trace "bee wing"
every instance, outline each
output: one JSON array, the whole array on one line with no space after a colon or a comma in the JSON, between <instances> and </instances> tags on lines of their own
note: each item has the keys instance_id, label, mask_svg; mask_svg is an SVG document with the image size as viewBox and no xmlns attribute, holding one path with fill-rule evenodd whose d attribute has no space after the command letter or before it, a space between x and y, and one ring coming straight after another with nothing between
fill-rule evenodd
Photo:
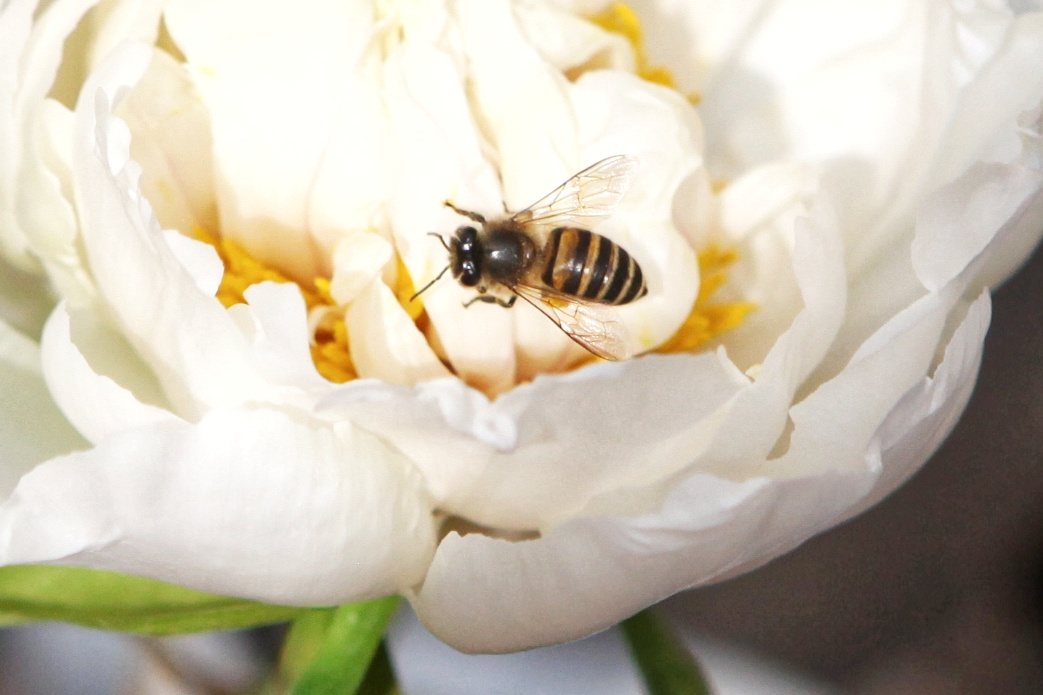
<instances>
[{"instance_id":1,"label":"bee wing","mask_svg":"<svg viewBox=\"0 0 1043 695\"><path fill-rule=\"evenodd\" d=\"M613 362L631 357L627 332L623 324L606 315L607 310L598 305L582 302L573 297L556 292L548 288L519 284L514 284L507 287L550 319L572 340L596 356Z\"/></svg>"},{"instance_id":2,"label":"bee wing","mask_svg":"<svg viewBox=\"0 0 1043 695\"><path fill-rule=\"evenodd\" d=\"M625 155L615 155L599 161L576 174L538 201L511 216L511 220L523 224L537 223L543 225L566 223L573 220L603 217L609 215L628 189L636 162L635 158Z\"/></svg>"}]
</instances>

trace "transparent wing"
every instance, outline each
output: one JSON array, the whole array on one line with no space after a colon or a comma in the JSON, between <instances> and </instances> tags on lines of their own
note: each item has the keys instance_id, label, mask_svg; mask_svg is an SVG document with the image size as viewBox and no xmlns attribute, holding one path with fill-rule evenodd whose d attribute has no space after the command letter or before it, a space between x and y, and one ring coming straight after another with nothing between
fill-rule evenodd
<instances>
[{"instance_id":1,"label":"transparent wing","mask_svg":"<svg viewBox=\"0 0 1043 695\"><path fill-rule=\"evenodd\" d=\"M571 221L608 216L628 189L636 163L635 158L625 155L615 155L602 160L579 172L548 194L528 207L512 215L511 220L523 224L537 223L543 225L566 224Z\"/></svg>"},{"instance_id":2,"label":"transparent wing","mask_svg":"<svg viewBox=\"0 0 1043 695\"><path fill-rule=\"evenodd\" d=\"M616 361L629 358L631 354L627 332L623 324L607 316L608 308L578 301L574 298L549 289L522 284L507 285L510 290L536 308L553 322L571 339L585 349L597 356L610 361Z\"/></svg>"}]
</instances>

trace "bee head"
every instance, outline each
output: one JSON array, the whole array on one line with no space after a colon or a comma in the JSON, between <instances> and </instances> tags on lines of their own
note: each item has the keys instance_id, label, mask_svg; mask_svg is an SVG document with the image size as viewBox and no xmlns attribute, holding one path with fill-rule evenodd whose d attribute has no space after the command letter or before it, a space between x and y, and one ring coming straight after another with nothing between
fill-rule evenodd
<instances>
[{"instance_id":1,"label":"bee head","mask_svg":"<svg viewBox=\"0 0 1043 695\"><path fill-rule=\"evenodd\" d=\"M479 261L480 253L477 228L465 226L457 229L451 241L452 247L452 271L455 278L464 286L472 287L479 284L481 273Z\"/></svg>"}]
</instances>

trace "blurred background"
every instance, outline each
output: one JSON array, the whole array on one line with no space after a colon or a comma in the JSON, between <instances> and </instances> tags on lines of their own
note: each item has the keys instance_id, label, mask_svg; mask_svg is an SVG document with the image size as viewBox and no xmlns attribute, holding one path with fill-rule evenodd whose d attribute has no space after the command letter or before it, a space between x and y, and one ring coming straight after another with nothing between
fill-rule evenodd
<instances>
[{"instance_id":1,"label":"blurred background","mask_svg":"<svg viewBox=\"0 0 1043 695\"><path fill-rule=\"evenodd\" d=\"M978 387L965 415L947 442L914 479L872 510L757 571L719 585L686 592L667 601L659 608L694 646L719 694L818 693L953 695L1043 693L1043 253L1037 252L1023 270L995 294L992 322ZM19 627L0 632L0 695L123 693L229 693L243 691L263 675L278 646L277 629L244 634L150 641L56 625ZM397 619L391 640L392 652L412 656L395 662L406 695L490 693L641 693L619 633L614 631L571 645L503 657L467 657L436 643L406 612Z\"/></svg>"}]
</instances>

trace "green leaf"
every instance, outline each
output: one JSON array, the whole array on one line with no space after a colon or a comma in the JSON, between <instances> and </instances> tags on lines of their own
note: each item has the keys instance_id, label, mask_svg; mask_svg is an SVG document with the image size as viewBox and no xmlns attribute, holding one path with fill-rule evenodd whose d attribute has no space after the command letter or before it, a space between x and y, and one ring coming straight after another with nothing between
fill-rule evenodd
<instances>
[{"instance_id":1,"label":"green leaf","mask_svg":"<svg viewBox=\"0 0 1043 695\"><path fill-rule=\"evenodd\" d=\"M621 624L635 660L643 676L650 695L710 695L711 691L695 659L667 625L650 610L646 609L625 621Z\"/></svg>"},{"instance_id":2,"label":"green leaf","mask_svg":"<svg viewBox=\"0 0 1043 695\"><path fill-rule=\"evenodd\" d=\"M389 664L382 664L378 658L368 680L367 674L380 645L383 634L399 603L399 597L391 597L363 603L348 605L333 609L310 610L295 620L286 639L280 663L280 690L297 695L345 695L358 692L365 679L369 693L393 693L394 687ZM386 676L379 672L386 667Z\"/></svg>"},{"instance_id":3,"label":"green leaf","mask_svg":"<svg viewBox=\"0 0 1043 695\"><path fill-rule=\"evenodd\" d=\"M0 625L49 620L68 622L94 628L158 635L162 635L242 628L291 620L303 609L276 606L199 592L153 580L88 569L37 565L0 567Z\"/></svg>"}]
</instances>

